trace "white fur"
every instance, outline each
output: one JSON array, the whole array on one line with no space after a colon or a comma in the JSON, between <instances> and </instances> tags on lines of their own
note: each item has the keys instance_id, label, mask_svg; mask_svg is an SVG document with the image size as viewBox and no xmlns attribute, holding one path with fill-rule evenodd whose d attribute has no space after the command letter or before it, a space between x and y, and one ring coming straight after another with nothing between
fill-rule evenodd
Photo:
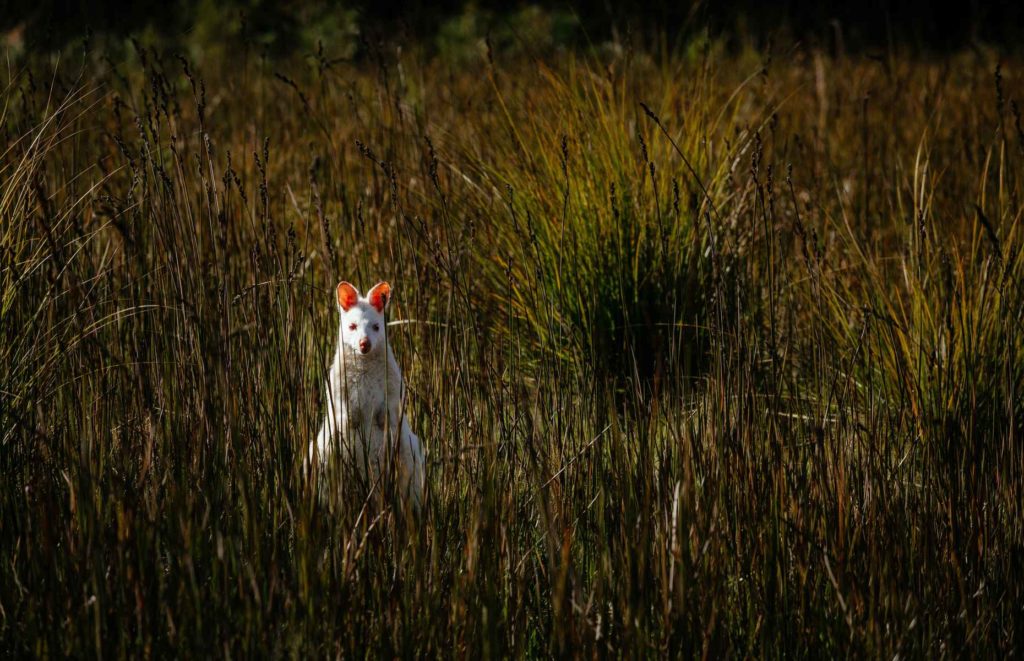
<instances>
[{"instance_id":1,"label":"white fur","mask_svg":"<svg viewBox=\"0 0 1024 661\"><path fill-rule=\"evenodd\" d=\"M371 305L376 288L345 311L339 302L340 321L337 347L327 380L328 410L317 437L309 446L310 463L317 457L323 462L336 450L341 450L344 459L353 460L357 469L374 483L391 460L397 464L398 486L415 511L421 504L424 479L424 455L419 439L411 430L404 414L405 391L400 370L386 339L383 309L391 296L386 295L380 310ZM397 442L386 442L386 438L397 438Z\"/></svg>"}]
</instances>

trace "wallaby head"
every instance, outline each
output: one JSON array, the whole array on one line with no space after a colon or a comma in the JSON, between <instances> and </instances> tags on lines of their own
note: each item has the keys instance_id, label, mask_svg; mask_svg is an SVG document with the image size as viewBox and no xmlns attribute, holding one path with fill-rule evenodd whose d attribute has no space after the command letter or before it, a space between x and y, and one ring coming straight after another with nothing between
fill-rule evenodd
<instances>
[{"instance_id":1,"label":"wallaby head","mask_svg":"<svg viewBox=\"0 0 1024 661\"><path fill-rule=\"evenodd\" d=\"M385 345L384 325L385 327L384 311L390 300L391 295L390 286L385 282L380 282L371 289L364 299L352 284L342 281L337 288L337 299L341 318L340 333L340 342L357 354L366 355L376 352Z\"/></svg>"}]
</instances>

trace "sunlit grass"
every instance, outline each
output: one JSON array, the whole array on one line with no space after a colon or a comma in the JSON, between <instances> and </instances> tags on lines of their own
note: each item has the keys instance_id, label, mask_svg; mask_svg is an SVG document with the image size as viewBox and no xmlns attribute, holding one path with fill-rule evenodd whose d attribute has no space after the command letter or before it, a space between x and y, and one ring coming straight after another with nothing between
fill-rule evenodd
<instances>
[{"instance_id":1,"label":"sunlit grass","mask_svg":"<svg viewBox=\"0 0 1024 661\"><path fill-rule=\"evenodd\" d=\"M934 62L903 57L831 60L815 53L731 54L712 44L659 60L640 52L531 61L491 55L457 69L396 49L363 66L273 67L255 58L210 71L147 52L117 65L26 64L5 84L0 182L0 361L0 559L0 647L14 654L392 656L620 654L858 656L1006 655L1021 637L1024 305L1021 223L1024 143L1016 104L1022 90L1016 68L976 53ZM342 466L308 479L301 461L323 413L323 382L337 322L332 290L341 278L365 286L386 278L396 292L388 331L410 389L409 420L429 451L423 516L413 522Z\"/></svg>"}]
</instances>

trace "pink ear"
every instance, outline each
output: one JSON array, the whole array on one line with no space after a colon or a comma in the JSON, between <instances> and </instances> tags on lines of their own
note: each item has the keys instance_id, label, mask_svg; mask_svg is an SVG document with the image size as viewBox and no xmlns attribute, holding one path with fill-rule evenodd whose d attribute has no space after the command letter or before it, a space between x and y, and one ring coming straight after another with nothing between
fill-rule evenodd
<instances>
[{"instance_id":1,"label":"pink ear","mask_svg":"<svg viewBox=\"0 0 1024 661\"><path fill-rule=\"evenodd\" d=\"M390 299L391 291L390 285L386 282L380 282L369 291L367 298L369 302L378 312L382 312L387 305Z\"/></svg>"},{"instance_id":2,"label":"pink ear","mask_svg":"<svg viewBox=\"0 0 1024 661\"><path fill-rule=\"evenodd\" d=\"M358 290L352 285L345 281L341 281L337 287L337 295L338 303L342 310L347 311L354 306L358 302L359 296Z\"/></svg>"}]
</instances>

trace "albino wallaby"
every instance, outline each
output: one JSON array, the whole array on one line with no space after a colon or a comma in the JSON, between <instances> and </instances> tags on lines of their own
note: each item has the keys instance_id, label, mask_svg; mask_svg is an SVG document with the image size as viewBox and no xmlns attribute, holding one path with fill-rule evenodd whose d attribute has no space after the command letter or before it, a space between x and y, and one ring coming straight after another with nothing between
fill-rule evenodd
<instances>
[{"instance_id":1,"label":"albino wallaby","mask_svg":"<svg viewBox=\"0 0 1024 661\"><path fill-rule=\"evenodd\" d=\"M400 370L386 338L384 311L390 301L391 289L386 282L377 283L363 299L352 284L343 281L337 287L337 301L340 317L337 348L327 380L328 409L317 437L308 449L311 464L317 457L323 462L338 447L346 460L353 460L358 471L375 482L392 461L396 462L399 491L416 512L420 508L424 480L424 455L419 439L411 430L404 414L405 390Z\"/></svg>"}]
</instances>

